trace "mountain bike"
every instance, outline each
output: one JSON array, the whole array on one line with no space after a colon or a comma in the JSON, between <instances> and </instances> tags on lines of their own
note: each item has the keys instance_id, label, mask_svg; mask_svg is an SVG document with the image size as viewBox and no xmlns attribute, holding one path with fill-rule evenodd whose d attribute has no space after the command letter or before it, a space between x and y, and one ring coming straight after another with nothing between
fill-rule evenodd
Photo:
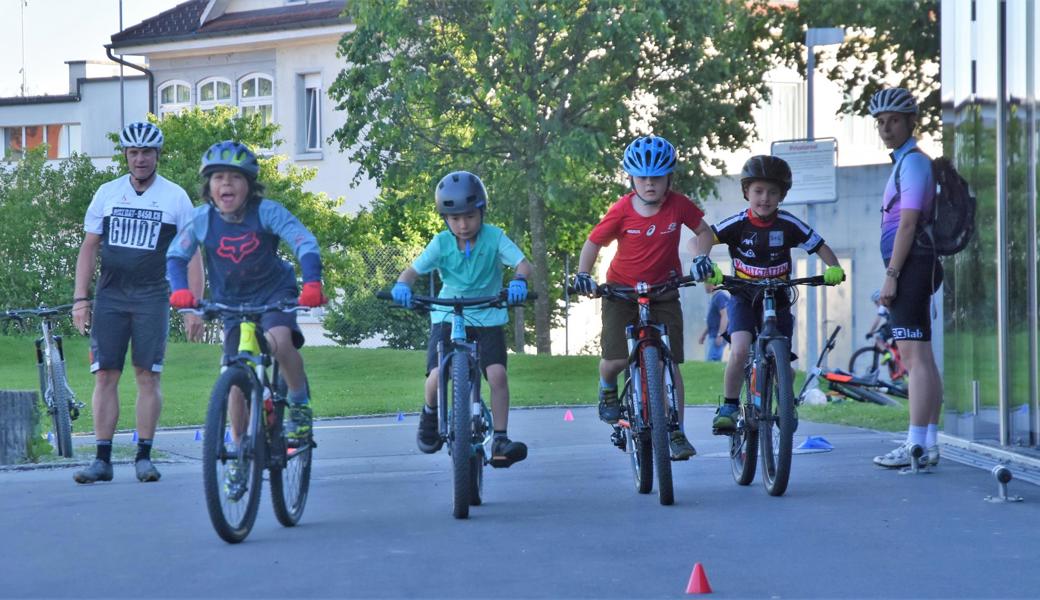
<instances>
[{"instance_id":1,"label":"mountain bike","mask_svg":"<svg viewBox=\"0 0 1040 600\"><path fill-rule=\"evenodd\" d=\"M308 310L292 301L273 304L232 306L203 300L196 309L179 309L180 313L195 313L207 320L222 318L240 318L238 354L226 358L211 395L205 425L202 454L204 491L210 520L218 535L228 543L239 543L247 537L256 519L260 500L264 469L268 469L274 512L277 519L285 527L295 526L302 516L308 496L313 450L317 446L312 437L302 443L288 440L285 434L287 390L259 320L263 313L278 310L289 312Z\"/></svg>"},{"instance_id":2,"label":"mountain bike","mask_svg":"<svg viewBox=\"0 0 1040 600\"><path fill-rule=\"evenodd\" d=\"M451 338L447 346L438 341L437 352L439 371L437 395L438 432L452 459L453 469L453 517L460 519L468 518L470 506L481 506L483 494L483 467L490 463L490 446L493 440L493 416L481 394L481 373L477 341L467 341L465 328L467 324L464 307L505 307L508 290L504 289L496 296L443 298L429 296L413 295L411 309L421 313L427 312L434 306L452 307ZM378 291L377 298L393 301L390 292ZM529 293L527 299L536 299L535 293Z\"/></svg>"},{"instance_id":3,"label":"mountain bike","mask_svg":"<svg viewBox=\"0 0 1040 600\"><path fill-rule=\"evenodd\" d=\"M827 383L829 390L850 399L887 406L902 406L899 402L885 395L889 394L907 398L907 391L905 386L880 379L876 373L863 377L838 369L828 369L824 367L827 356L835 346L837 336L842 326L836 326L820 354L814 368L808 372L797 398L799 404L804 400L809 389L821 380Z\"/></svg>"},{"instance_id":4,"label":"mountain bike","mask_svg":"<svg viewBox=\"0 0 1040 600\"><path fill-rule=\"evenodd\" d=\"M872 333L874 337L874 344L857 349L850 357L848 371L860 377L885 377L889 382L899 385L905 385L908 372L902 361L897 344L894 340L890 341L877 331Z\"/></svg>"},{"instance_id":5,"label":"mountain bike","mask_svg":"<svg viewBox=\"0 0 1040 600\"><path fill-rule=\"evenodd\" d=\"M669 439L670 432L678 427L678 401L675 387L676 367L672 360L667 327L650 319L651 303L663 295L695 284L694 280L688 276L653 285L642 282L633 287L626 287L603 284L598 285L593 297L606 297L613 301L633 302L638 304L638 319L636 324L625 327L629 355L624 384L619 396L621 401L621 416L611 435L611 442L629 456L637 493L648 494L653 490L654 474L656 468L659 502L663 505L674 504L674 496ZM671 410L666 413L666 401Z\"/></svg>"},{"instance_id":6,"label":"mountain bike","mask_svg":"<svg viewBox=\"0 0 1040 600\"><path fill-rule=\"evenodd\" d=\"M787 489L790 475L794 433L797 427L796 399L793 389L790 339L778 330L775 295L800 285L816 286L825 285L822 276L793 279L771 279L751 280L725 275L721 287L732 292L751 289L762 298L762 318L745 365L745 375L742 387L740 410L735 428L730 437L731 471L738 485L748 485L753 481L756 471L756 454L760 454L764 487L771 496L782 496Z\"/></svg>"},{"instance_id":7,"label":"mountain bike","mask_svg":"<svg viewBox=\"0 0 1040 600\"><path fill-rule=\"evenodd\" d=\"M83 403L77 400L68 382L65 365L62 336L53 333L55 317L70 313L73 304L50 307L42 306L32 309L20 309L10 310L0 314L5 319L21 321L28 317L37 317L40 321L41 336L35 340L36 357L39 379L39 389L52 423L55 441L55 448L59 456L68 458L74 455L72 441L72 421L78 419Z\"/></svg>"}]
</instances>

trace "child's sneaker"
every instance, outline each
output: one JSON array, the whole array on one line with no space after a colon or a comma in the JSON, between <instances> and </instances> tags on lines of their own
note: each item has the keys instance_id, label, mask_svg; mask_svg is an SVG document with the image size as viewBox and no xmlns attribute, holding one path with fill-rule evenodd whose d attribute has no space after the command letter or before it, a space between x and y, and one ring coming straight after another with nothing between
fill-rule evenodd
<instances>
[{"instance_id":1,"label":"child's sneaker","mask_svg":"<svg viewBox=\"0 0 1040 600\"><path fill-rule=\"evenodd\" d=\"M299 441L308 439L311 435L312 429L313 412L310 406L306 404L291 404L289 407L289 419L286 423L286 437L291 441Z\"/></svg>"},{"instance_id":2,"label":"child's sneaker","mask_svg":"<svg viewBox=\"0 0 1040 600\"><path fill-rule=\"evenodd\" d=\"M675 429L669 433L669 444L671 460L676 461L687 460L697 454L695 449L681 430Z\"/></svg>"},{"instance_id":3,"label":"child's sneaker","mask_svg":"<svg viewBox=\"0 0 1040 600\"><path fill-rule=\"evenodd\" d=\"M492 449L491 466L498 468L507 468L513 464L521 461L525 459L527 455L527 446L521 442L512 441L506 437L498 437L493 440Z\"/></svg>"},{"instance_id":4,"label":"child's sneaker","mask_svg":"<svg viewBox=\"0 0 1040 600\"><path fill-rule=\"evenodd\" d=\"M439 431L438 417L437 413L428 413L421 409L419 425L416 437L417 441L417 445L421 452L429 454L435 453L440 450L443 444Z\"/></svg>"},{"instance_id":5,"label":"child's sneaker","mask_svg":"<svg viewBox=\"0 0 1040 600\"><path fill-rule=\"evenodd\" d=\"M601 387L599 391L599 402L598 409L600 419L609 424L616 424L620 418L620 403L618 399L616 388L603 388Z\"/></svg>"},{"instance_id":6,"label":"child's sneaker","mask_svg":"<svg viewBox=\"0 0 1040 600\"><path fill-rule=\"evenodd\" d=\"M739 413L739 406L735 404L723 403L717 410L714 418L712 424L713 433L717 435L727 435L735 431L737 418Z\"/></svg>"}]
</instances>

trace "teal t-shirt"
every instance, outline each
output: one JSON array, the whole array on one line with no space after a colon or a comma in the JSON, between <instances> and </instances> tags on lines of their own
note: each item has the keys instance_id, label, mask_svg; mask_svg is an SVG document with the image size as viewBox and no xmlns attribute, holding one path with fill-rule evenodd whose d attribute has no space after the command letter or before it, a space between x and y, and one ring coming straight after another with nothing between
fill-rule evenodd
<instances>
[{"instance_id":1,"label":"teal t-shirt","mask_svg":"<svg viewBox=\"0 0 1040 600\"><path fill-rule=\"evenodd\" d=\"M508 238L500 228L485 223L478 234L467 257L463 249L459 249L455 236L448 229L436 235L412 264L412 268L421 275L438 269L443 286L438 295L442 298L494 296L501 290L503 281L503 266L516 267L526 258L516 244ZM503 325L508 322L508 311L503 308L466 308L467 325L481 326L485 327ZM431 322L438 323L451 320L451 307L436 307L431 312Z\"/></svg>"}]
</instances>

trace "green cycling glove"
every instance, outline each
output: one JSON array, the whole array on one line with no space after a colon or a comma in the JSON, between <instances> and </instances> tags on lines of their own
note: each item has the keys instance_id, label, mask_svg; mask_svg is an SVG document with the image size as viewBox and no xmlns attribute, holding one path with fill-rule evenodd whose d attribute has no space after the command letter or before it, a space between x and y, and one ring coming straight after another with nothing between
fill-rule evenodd
<instances>
[{"instance_id":1,"label":"green cycling glove","mask_svg":"<svg viewBox=\"0 0 1040 600\"><path fill-rule=\"evenodd\" d=\"M845 273L841 266L837 265L829 266L825 269L823 276L825 285L833 286L839 284L845 280Z\"/></svg>"}]
</instances>

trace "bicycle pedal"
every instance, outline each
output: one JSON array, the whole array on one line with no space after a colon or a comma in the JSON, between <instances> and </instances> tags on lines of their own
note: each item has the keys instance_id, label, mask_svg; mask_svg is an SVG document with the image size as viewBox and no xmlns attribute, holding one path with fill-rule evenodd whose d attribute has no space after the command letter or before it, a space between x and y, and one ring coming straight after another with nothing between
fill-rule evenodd
<instances>
[{"instance_id":1,"label":"bicycle pedal","mask_svg":"<svg viewBox=\"0 0 1040 600\"><path fill-rule=\"evenodd\" d=\"M509 468L515 461L506 456L493 456L488 463L494 468Z\"/></svg>"},{"instance_id":2,"label":"bicycle pedal","mask_svg":"<svg viewBox=\"0 0 1040 600\"><path fill-rule=\"evenodd\" d=\"M692 456L681 457L671 456L670 457L670 461L675 462L680 462L689 461Z\"/></svg>"}]
</instances>

